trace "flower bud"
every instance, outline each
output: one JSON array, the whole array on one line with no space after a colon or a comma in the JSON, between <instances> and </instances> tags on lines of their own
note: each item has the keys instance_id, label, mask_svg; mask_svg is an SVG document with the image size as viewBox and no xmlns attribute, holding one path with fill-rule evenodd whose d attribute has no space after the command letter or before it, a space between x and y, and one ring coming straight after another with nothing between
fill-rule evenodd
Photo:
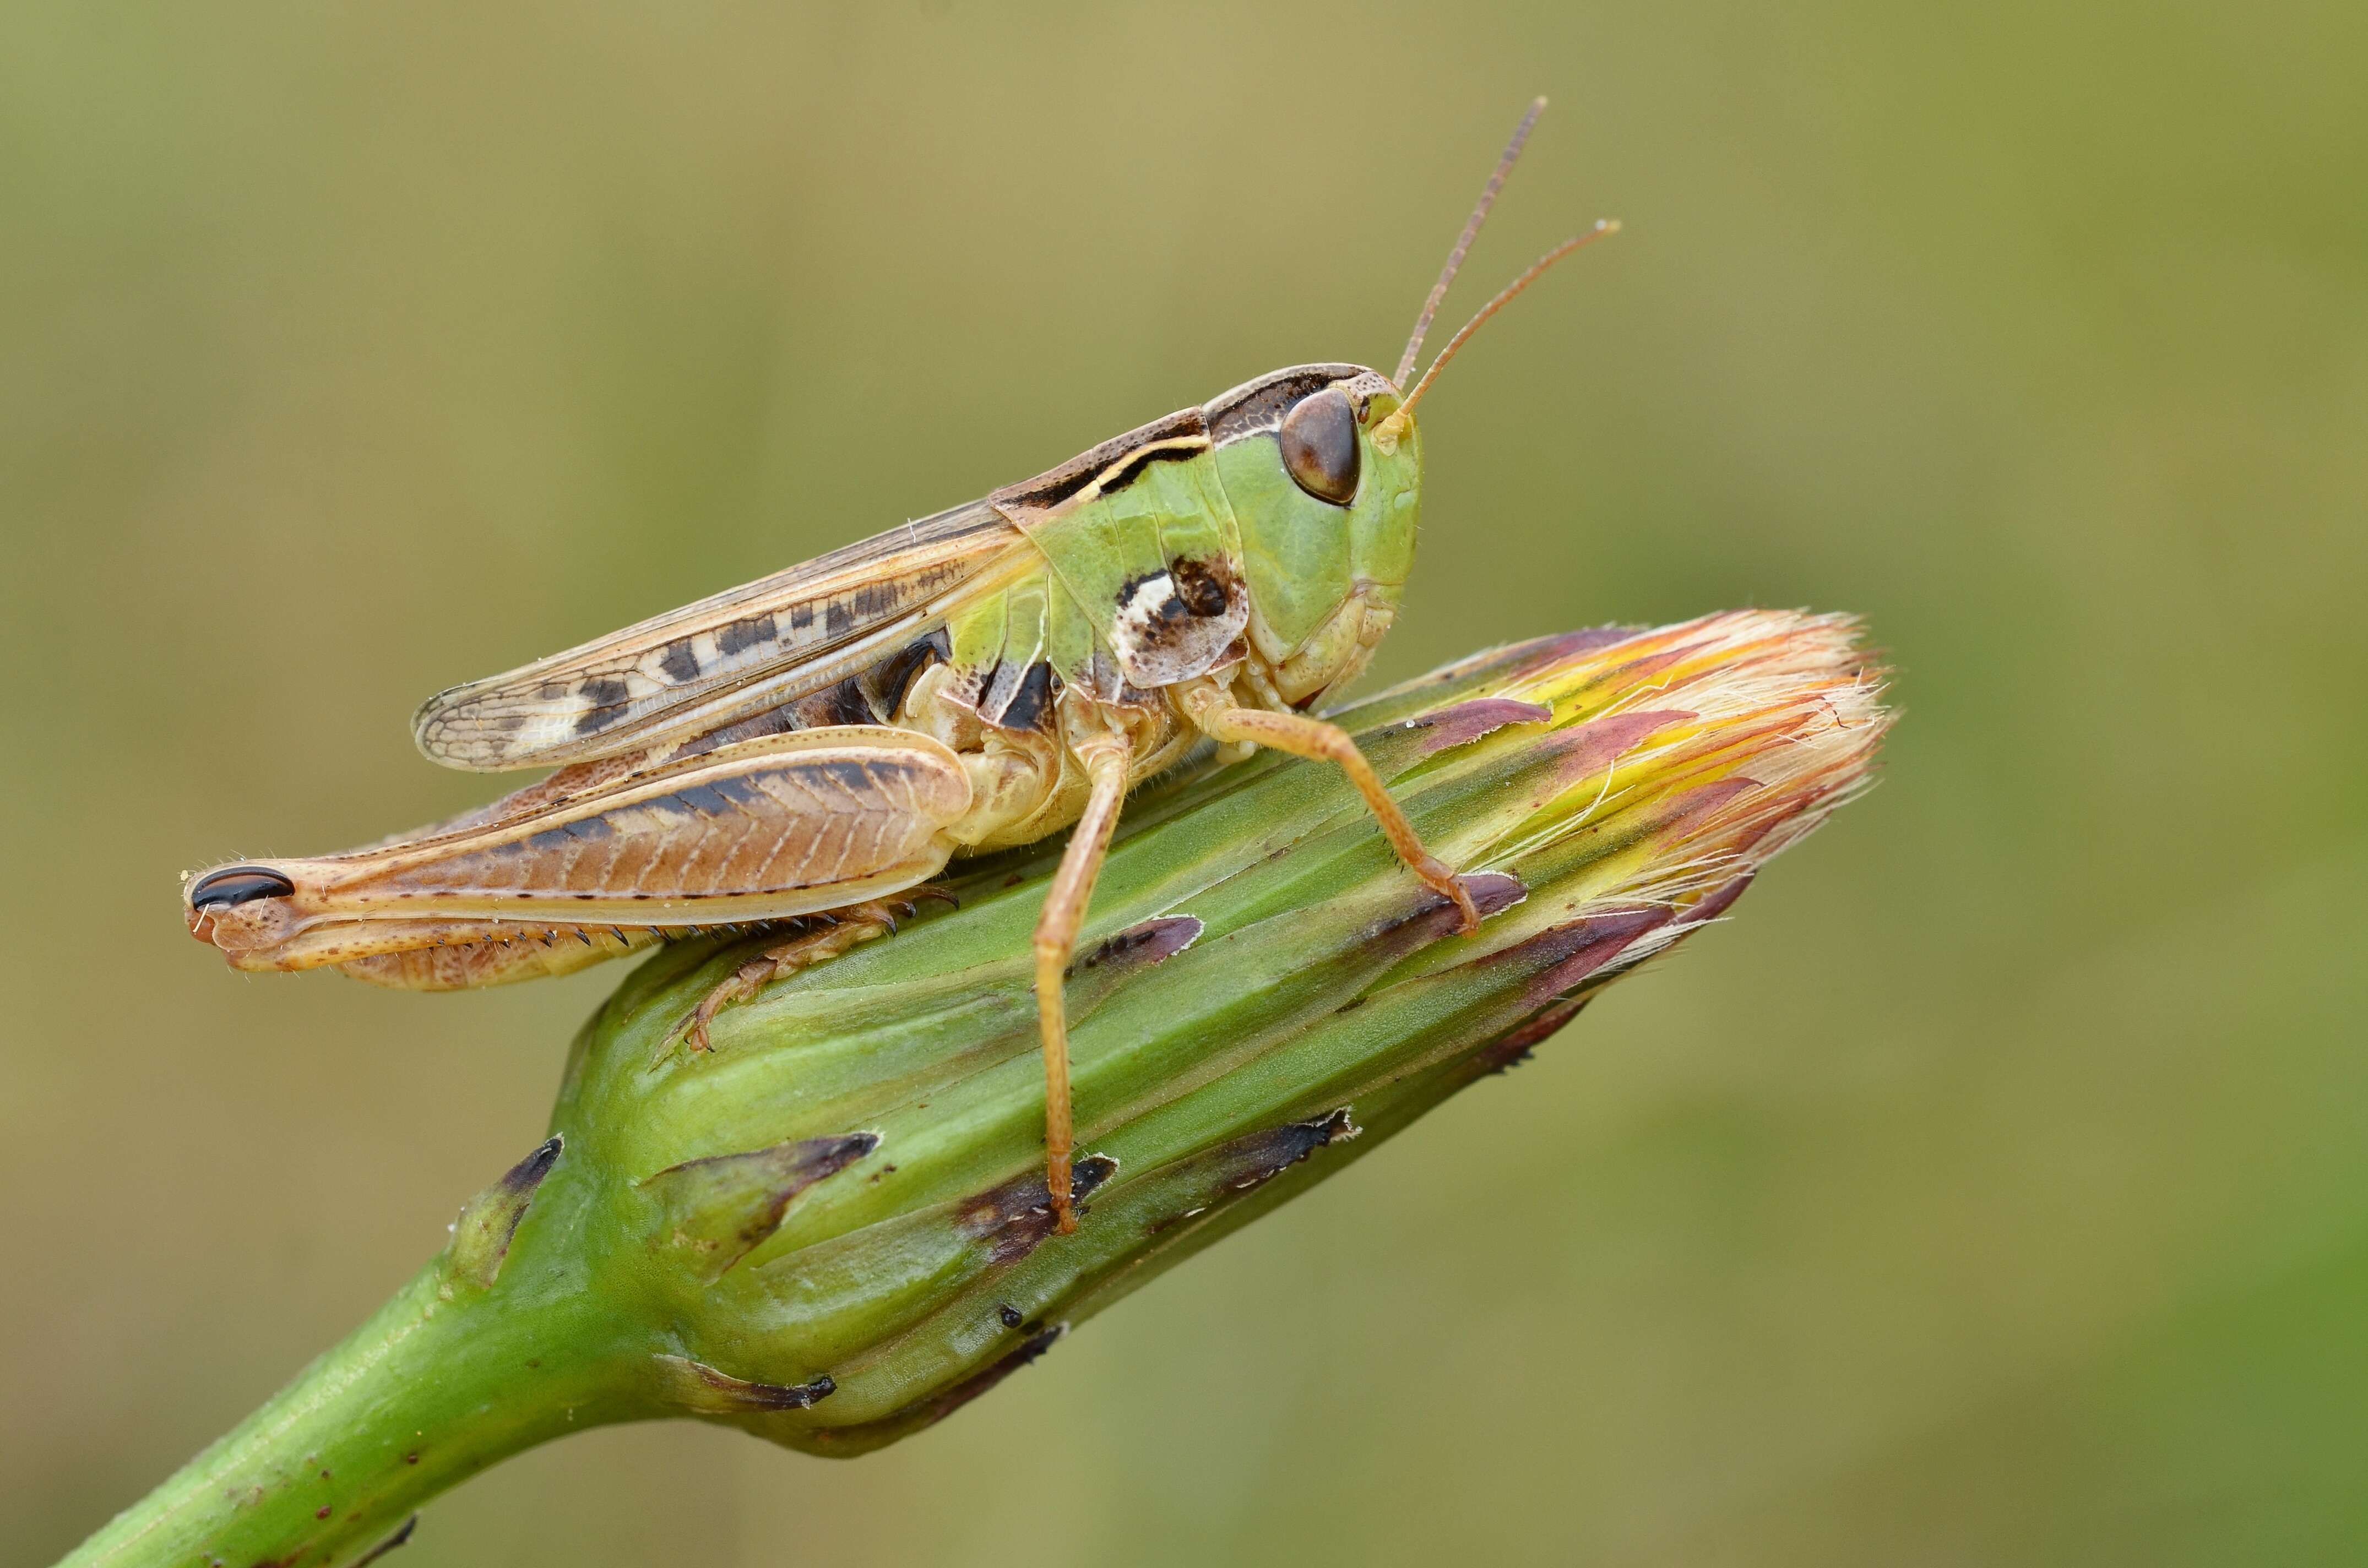
<instances>
[{"instance_id":1,"label":"flower bud","mask_svg":"<svg viewBox=\"0 0 2368 1568\"><path fill-rule=\"evenodd\" d=\"M670 950L627 984L579 1040L555 1124L567 1150L551 1181L576 1208L553 1241L598 1259L586 1277L648 1335L647 1396L660 1407L734 1424L812 1452L858 1453L930 1423L1042 1353L1062 1331L1268 1206L1315 1182L1475 1078L1502 1068L1567 1020L1594 992L1727 908L1761 865L1860 787L1885 720L1847 619L1755 611L1645 632L1592 632L1533 642L1464 662L1340 715L1436 851L1469 870L1483 928L1459 937L1455 910L1403 872L1343 779L1321 766L1267 756L1139 800L1100 879L1068 997L1079 1150L1073 1196L1086 1218L1075 1235L1056 1234L1042 1178L1042 1085L1026 954L1053 847L997 859L952 884L959 907L792 978L718 1018L711 1053L676 1044L674 1026L746 952L745 946Z\"/></svg>"}]
</instances>

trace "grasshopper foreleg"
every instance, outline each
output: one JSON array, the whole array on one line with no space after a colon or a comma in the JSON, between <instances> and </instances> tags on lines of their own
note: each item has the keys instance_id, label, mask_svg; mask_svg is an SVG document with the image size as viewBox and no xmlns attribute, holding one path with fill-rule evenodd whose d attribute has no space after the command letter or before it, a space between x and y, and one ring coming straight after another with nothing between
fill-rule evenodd
<instances>
[{"instance_id":1,"label":"grasshopper foreleg","mask_svg":"<svg viewBox=\"0 0 2368 1568\"><path fill-rule=\"evenodd\" d=\"M1191 690L1186 697L1187 710L1199 730L1221 744L1247 743L1338 766L1360 794L1400 858L1427 885L1453 902L1461 914L1461 930L1467 935L1478 930L1479 917L1473 899L1452 868L1429 852L1348 733L1333 723L1298 714L1240 706L1213 684Z\"/></svg>"}]
</instances>

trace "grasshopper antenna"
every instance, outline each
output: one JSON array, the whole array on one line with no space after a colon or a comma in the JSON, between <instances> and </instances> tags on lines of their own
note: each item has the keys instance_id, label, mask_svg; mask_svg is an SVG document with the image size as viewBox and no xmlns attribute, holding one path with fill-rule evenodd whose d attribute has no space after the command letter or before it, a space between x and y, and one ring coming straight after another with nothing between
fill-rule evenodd
<instances>
[{"instance_id":1,"label":"grasshopper antenna","mask_svg":"<svg viewBox=\"0 0 2368 1568\"><path fill-rule=\"evenodd\" d=\"M1622 225L1618 219L1598 220L1591 229L1571 237L1542 256L1485 304L1451 339L1400 404L1373 429L1374 443L1383 453L1393 452L1409 423L1413 408L1445 366L1481 325L1560 260L1594 242L1618 233Z\"/></svg>"},{"instance_id":2,"label":"grasshopper antenna","mask_svg":"<svg viewBox=\"0 0 2368 1568\"><path fill-rule=\"evenodd\" d=\"M1392 381L1402 387L1416 363L1428 331L1451 285L1548 100L1543 95L1532 100L1508 143L1423 305Z\"/></svg>"}]
</instances>

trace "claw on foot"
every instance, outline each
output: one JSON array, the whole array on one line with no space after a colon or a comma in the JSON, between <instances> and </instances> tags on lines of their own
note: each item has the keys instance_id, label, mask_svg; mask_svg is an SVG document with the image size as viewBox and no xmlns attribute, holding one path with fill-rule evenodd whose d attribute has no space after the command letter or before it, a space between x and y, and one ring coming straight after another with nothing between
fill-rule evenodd
<instances>
[{"instance_id":1,"label":"claw on foot","mask_svg":"<svg viewBox=\"0 0 2368 1568\"><path fill-rule=\"evenodd\" d=\"M1474 897L1460 877L1442 862L1434 858L1426 857L1424 863L1415 868L1419 878L1433 890L1452 902L1460 913L1459 935L1468 936L1476 933L1480 926L1480 917Z\"/></svg>"},{"instance_id":2,"label":"claw on foot","mask_svg":"<svg viewBox=\"0 0 2368 1568\"><path fill-rule=\"evenodd\" d=\"M717 1013L733 1003L753 997L776 977L777 956L797 944L786 944L783 948L770 949L739 967L730 977L709 992L677 1032L693 1052L701 1054L711 1050L710 1027Z\"/></svg>"}]
</instances>

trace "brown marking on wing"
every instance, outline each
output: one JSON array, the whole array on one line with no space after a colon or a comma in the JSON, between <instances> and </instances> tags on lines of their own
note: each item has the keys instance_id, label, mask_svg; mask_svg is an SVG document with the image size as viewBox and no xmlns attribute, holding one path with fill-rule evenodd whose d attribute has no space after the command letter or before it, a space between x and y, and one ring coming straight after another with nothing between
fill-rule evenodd
<instances>
[{"instance_id":1,"label":"brown marking on wing","mask_svg":"<svg viewBox=\"0 0 2368 1568\"><path fill-rule=\"evenodd\" d=\"M1025 547L1023 536L996 507L982 501L895 528L811 562L687 606L507 674L451 688L428 700L415 718L415 738L427 756L450 766L483 771L587 760L717 729L831 685L928 632L947 598L999 559ZM883 643L843 670L828 657L869 639Z\"/></svg>"}]
</instances>

